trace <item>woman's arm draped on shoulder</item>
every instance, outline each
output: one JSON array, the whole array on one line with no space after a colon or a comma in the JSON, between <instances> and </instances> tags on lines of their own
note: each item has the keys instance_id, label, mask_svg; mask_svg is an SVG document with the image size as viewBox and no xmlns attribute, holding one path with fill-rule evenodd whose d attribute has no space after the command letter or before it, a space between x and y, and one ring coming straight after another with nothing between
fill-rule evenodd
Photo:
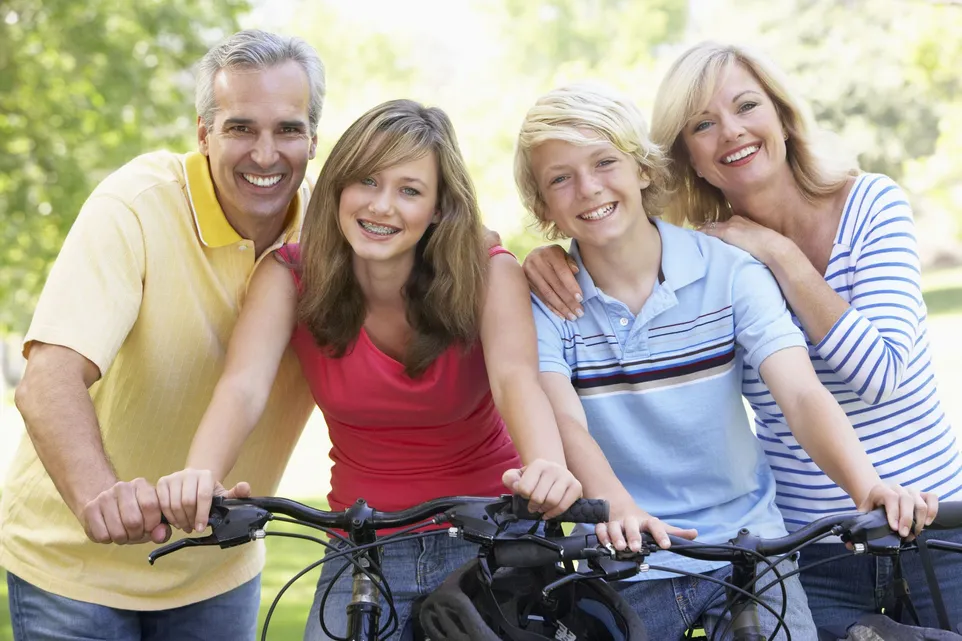
<instances>
[{"instance_id":1,"label":"woman's arm draped on shoulder","mask_svg":"<svg viewBox=\"0 0 962 641\"><path fill-rule=\"evenodd\" d=\"M162 478L157 487L165 514L172 523L188 531L192 528L202 530L206 525L211 498L221 480L229 473L240 454L241 448L262 415L283 355L292 335L296 322L297 288L289 268L272 256L267 256L261 262L251 280L241 312L230 339L224 369L192 442L185 470Z\"/></svg>"},{"instance_id":2,"label":"woman's arm draped on shoulder","mask_svg":"<svg viewBox=\"0 0 962 641\"><path fill-rule=\"evenodd\" d=\"M858 251L855 263L846 269L853 272L850 304L841 298L796 247L772 263L772 269L795 313L820 356L863 401L873 405L886 400L900 385L909 364L909 357L919 334L919 324L924 315L920 270L912 212L905 194L888 178L863 179L865 193L857 194L859 202L864 202L868 211L847 213L854 218L845 226L853 229L850 244ZM839 268L830 263L826 277L831 280Z\"/></svg>"},{"instance_id":3,"label":"woman's arm draped on shoulder","mask_svg":"<svg viewBox=\"0 0 962 641\"><path fill-rule=\"evenodd\" d=\"M531 309L528 288L520 267L512 255L499 254L489 258L480 331L486 366L494 401L506 423L513 442L526 468L518 491L531 497L533 505L545 505L549 516L560 513L581 495L581 487L567 471L564 451L551 406L538 380L537 340Z\"/></svg>"}]
</instances>

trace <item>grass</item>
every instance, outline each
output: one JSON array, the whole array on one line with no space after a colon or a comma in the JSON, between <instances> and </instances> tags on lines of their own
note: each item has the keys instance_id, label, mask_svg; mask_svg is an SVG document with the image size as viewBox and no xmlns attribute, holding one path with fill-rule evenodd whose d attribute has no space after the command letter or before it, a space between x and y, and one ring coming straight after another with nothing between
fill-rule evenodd
<instances>
[{"instance_id":1,"label":"grass","mask_svg":"<svg viewBox=\"0 0 962 641\"><path fill-rule=\"evenodd\" d=\"M962 268L926 274L924 282L925 298L929 311L931 339L934 345L935 363L946 411L957 428L962 427L962 399L949 391L962 388L962 345L956 337L957 328L962 326ZM268 562L262 577L262 598L259 629L261 629L268 608L283 585L297 572L323 554L321 547L311 542L279 537L268 537ZM315 569L296 583L282 598L272 617L269 639L297 639L301 637L312 600L319 569ZM7 587L5 574L0 568L0 641L12 641L7 602ZM278 524L271 529L282 530L292 527ZM323 505L322 501L312 501L316 505Z\"/></svg>"}]
</instances>

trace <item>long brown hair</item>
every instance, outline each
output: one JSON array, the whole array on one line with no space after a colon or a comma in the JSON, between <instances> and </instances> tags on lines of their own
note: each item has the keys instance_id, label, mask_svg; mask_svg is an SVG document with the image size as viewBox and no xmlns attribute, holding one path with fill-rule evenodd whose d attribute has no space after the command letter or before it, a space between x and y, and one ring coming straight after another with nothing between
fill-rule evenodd
<instances>
[{"instance_id":1,"label":"long brown hair","mask_svg":"<svg viewBox=\"0 0 962 641\"><path fill-rule=\"evenodd\" d=\"M415 334L402 361L410 377L419 376L440 354L453 344L470 345L477 339L483 289L484 265L480 209L448 115L438 108L428 108L409 100L392 100L370 110L351 125L334 146L321 171L305 216L301 242L300 265L303 289L298 304L298 319L307 326L319 346L335 357L342 357L356 341L366 316L366 302L353 270L353 250L340 230L338 213L341 193L346 186L396 165L418 159L433 151L438 163L438 209L441 221L431 225L416 245L414 266L402 292L406 301L408 321Z\"/></svg>"}]
</instances>

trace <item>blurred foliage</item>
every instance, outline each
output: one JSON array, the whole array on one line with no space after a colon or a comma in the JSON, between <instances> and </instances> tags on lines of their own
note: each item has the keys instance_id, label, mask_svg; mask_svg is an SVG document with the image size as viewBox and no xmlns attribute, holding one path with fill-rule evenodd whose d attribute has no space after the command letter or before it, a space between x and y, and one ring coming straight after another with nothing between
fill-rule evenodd
<instances>
[{"instance_id":1,"label":"blurred foliage","mask_svg":"<svg viewBox=\"0 0 962 641\"><path fill-rule=\"evenodd\" d=\"M0 249L0 333L13 329L24 330L48 269L83 201L101 177L136 155L160 146L184 147L194 132L193 89L188 70L212 42L235 30L237 16L248 8L246 0L137 0L86 0L4 0L0 5Z\"/></svg>"},{"instance_id":2,"label":"blurred foliage","mask_svg":"<svg viewBox=\"0 0 962 641\"><path fill-rule=\"evenodd\" d=\"M318 49L328 70L328 97L321 122L316 172L331 145L352 120L382 100L404 97L443 107L453 119L489 226L501 232L507 244L519 257L542 242L515 194L512 161L517 128L533 101L548 89L575 80L598 79L625 91L649 112L658 82L670 62L689 44L708 37L762 48L785 68L824 126L835 131L859 154L863 169L888 173L911 191L920 218L932 211L954 212L962 218L962 5L922 0L585 0L418 1L248 0L220 0L215 5L198 0L99 0L74 4L63 0L0 0L0 279L0 332L24 328L50 263L83 200L103 175L137 154L165 145L182 150L193 148L192 79L187 71L210 43L235 28L236 21L301 35Z\"/></svg>"}]
</instances>

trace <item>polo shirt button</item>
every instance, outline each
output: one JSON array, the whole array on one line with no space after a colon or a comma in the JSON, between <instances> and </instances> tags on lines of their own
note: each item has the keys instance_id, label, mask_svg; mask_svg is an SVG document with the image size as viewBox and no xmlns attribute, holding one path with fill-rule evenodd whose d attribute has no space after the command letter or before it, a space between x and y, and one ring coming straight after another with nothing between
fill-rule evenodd
<instances>
[{"instance_id":1,"label":"polo shirt button","mask_svg":"<svg viewBox=\"0 0 962 641\"><path fill-rule=\"evenodd\" d=\"M627 318L621 318L619 322L621 326L627 326L629 321L628 320Z\"/></svg>"}]
</instances>

